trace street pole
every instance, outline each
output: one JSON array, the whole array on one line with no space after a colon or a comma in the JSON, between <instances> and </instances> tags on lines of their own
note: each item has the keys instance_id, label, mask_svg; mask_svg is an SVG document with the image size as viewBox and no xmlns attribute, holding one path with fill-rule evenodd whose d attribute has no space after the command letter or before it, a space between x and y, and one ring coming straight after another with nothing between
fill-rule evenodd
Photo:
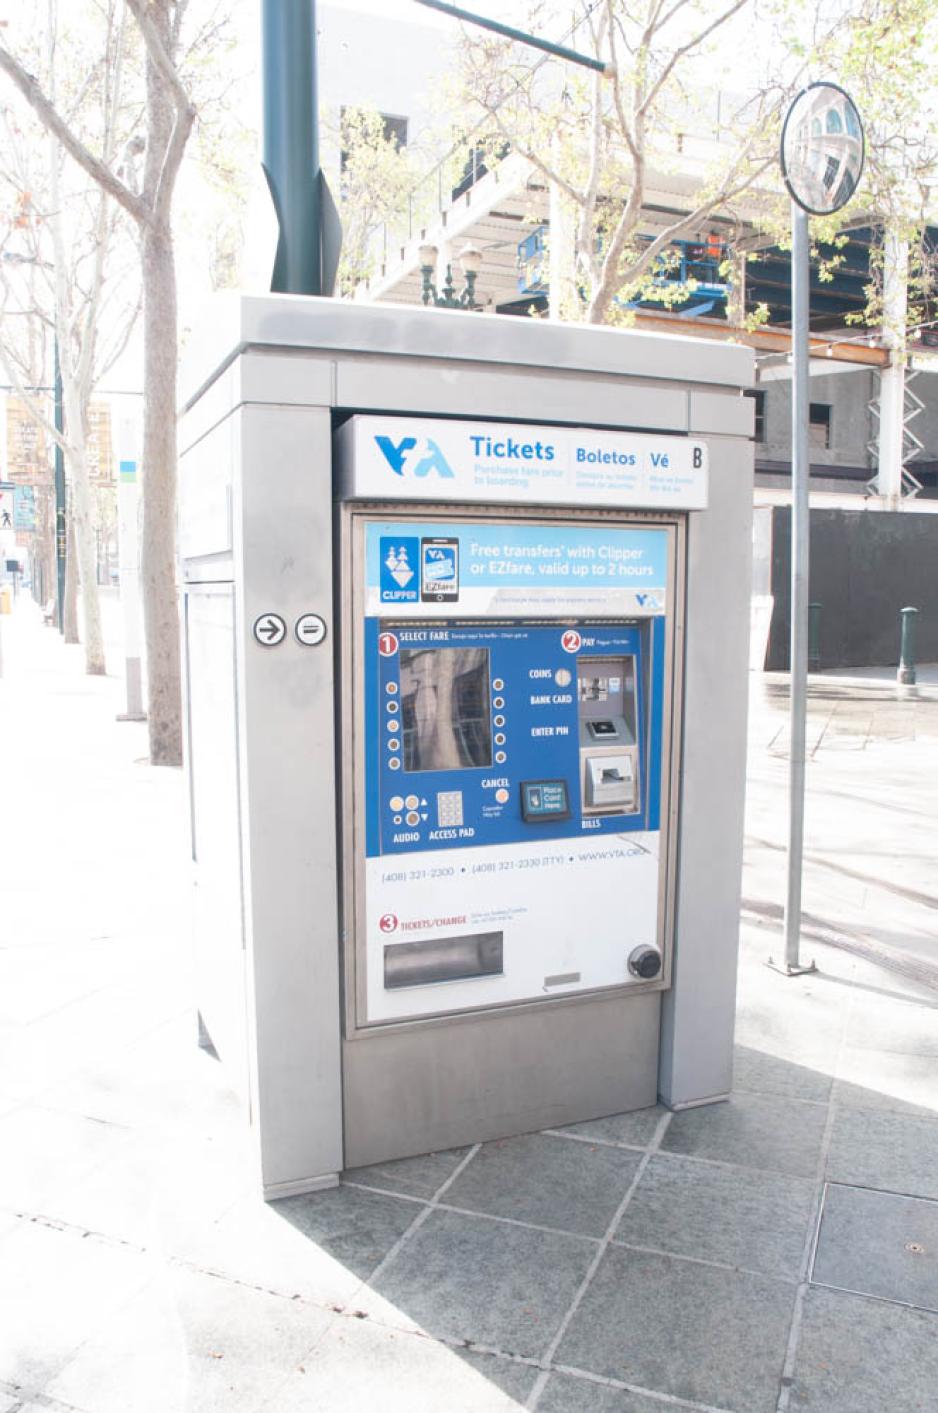
<instances>
[{"instance_id":1,"label":"street pole","mask_svg":"<svg viewBox=\"0 0 938 1413\"><path fill-rule=\"evenodd\" d=\"M809 483L810 469L808 434L809 410L809 234L807 213L795 201L791 201L792 241L791 270L792 296L792 498L791 553L789 834L787 861L787 891L784 914L785 970L791 975L814 971L814 963L799 964L801 918L805 789L810 533Z\"/></svg>"},{"instance_id":2,"label":"street pole","mask_svg":"<svg viewBox=\"0 0 938 1413\"><path fill-rule=\"evenodd\" d=\"M806 757L807 676L809 644L810 471L809 448L809 319L810 315L809 214L829 215L843 207L854 195L863 169L865 144L861 119L849 95L835 83L816 82L800 92L790 105L781 131L780 160L782 175L791 197L792 383L792 513L791 528L789 826L784 924L785 960L778 966L770 956L767 964L787 977L816 971L815 963L800 964L799 953L801 925Z\"/></svg>"},{"instance_id":3,"label":"street pole","mask_svg":"<svg viewBox=\"0 0 938 1413\"><path fill-rule=\"evenodd\" d=\"M877 491L892 510L898 509L902 503L905 441L906 328L909 246L895 230L887 228L884 234L883 267L883 341L890 354L889 366L881 371L879 398L880 411L877 462Z\"/></svg>"},{"instance_id":4,"label":"street pole","mask_svg":"<svg viewBox=\"0 0 938 1413\"><path fill-rule=\"evenodd\" d=\"M481 27L511 40L540 50L551 55L604 74L612 72L612 65L559 44L547 40L488 17L469 11L446 0L415 0L420 4L460 21Z\"/></svg>"},{"instance_id":5,"label":"street pole","mask_svg":"<svg viewBox=\"0 0 938 1413\"><path fill-rule=\"evenodd\" d=\"M271 292L318 295L323 293L321 232L322 226L321 183L319 162L315 0L264 0L262 7L263 124L263 167L277 216L280 231L271 283Z\"/></svg>"},{"instance_id":6,"label":"street pole","mask_svg":"<svg viewBox=\"0 0 938 1413\"><path fill-rule=\"evenodd\" d=\"M64 459L61 443L56 441L54 453L56 584L57 624L60 633L64 633L64 609L67 548L66 495ZM54 342L54 426L61 437L64 433L63 390L60 364L58 339L56 335Z\"/></svg>"}]
</instances>

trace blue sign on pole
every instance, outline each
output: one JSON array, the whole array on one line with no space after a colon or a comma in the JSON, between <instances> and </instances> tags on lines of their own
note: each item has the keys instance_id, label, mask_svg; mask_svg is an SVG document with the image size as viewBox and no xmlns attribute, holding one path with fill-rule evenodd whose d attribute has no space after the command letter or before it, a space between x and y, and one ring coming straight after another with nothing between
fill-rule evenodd
<instances>
[{"instance_id":1,"label":"blue sign on pole","mask_svg":"<svg viewBox=\"0 0 938 1413\"><path fill-rule=\"evenodd\" d=\"M14 486L14 501L13 526L16 531L33 531L37 528L36 513L35 491L32 486Z\"/></svg>"}]
</instances>

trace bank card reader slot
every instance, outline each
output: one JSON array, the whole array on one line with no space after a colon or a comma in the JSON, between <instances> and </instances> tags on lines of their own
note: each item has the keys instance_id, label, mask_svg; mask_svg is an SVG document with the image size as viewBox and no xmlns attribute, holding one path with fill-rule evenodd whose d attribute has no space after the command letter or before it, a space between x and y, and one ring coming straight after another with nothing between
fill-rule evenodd
<instances>
[{"instance_id":1,"label":"bank card reader slot","mask_svg":"<svg viewBox=\"0 0 938 1413\"><path fill-rule=\"evenodd\" d=\"M577 662L577 696L579 721L581 804L584 815L635 814L641 809L639 769L636 663L634 656L594 657L582 655Z\"/></svg>"}]
</instances>

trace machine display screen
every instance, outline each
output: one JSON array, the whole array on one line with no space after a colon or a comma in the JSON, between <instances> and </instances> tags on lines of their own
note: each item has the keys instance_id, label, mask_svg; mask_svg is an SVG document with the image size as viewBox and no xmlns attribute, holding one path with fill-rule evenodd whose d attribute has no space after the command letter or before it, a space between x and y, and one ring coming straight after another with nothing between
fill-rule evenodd
<instances>
[{"instance_id":1,"label":"machine display screen","mask_svg":"<svg viewBox=\"0 0 938 1413\"><path fill-rule=\"evenodd\" d=\"M447 771L492 766L489 650L477 647L439 649L403 649L400 653L400 692L404 769L409 772L424 771Z\"/></svg>"}]
</instances>

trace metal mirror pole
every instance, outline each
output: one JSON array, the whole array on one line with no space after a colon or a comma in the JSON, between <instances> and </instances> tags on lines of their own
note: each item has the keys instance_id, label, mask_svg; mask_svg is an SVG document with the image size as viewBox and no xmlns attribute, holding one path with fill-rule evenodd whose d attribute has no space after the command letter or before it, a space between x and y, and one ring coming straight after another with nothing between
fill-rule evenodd
<instances>
[{"instance_id":1,"label":"metal mirror pole","mask_svg":"<svg viewBox=\"0 0 938 1413\"><path fill-rule=\"evenodd\" d=\"M809 238L807 213L793 200L792 205L792 495L791 574L790 701L789 836L787 863L787 889L784 918L785 971L790 975L814 971L814 963L799 964L801 917L806 747L806 719L809 579L809 479L810 469L808 439L809 403Z\"/></svg>"},{"instance_id":2,"label":"metal mirror pole","mask_svg":"<svg viewBox=\"0 0 938 1413\"><path fill-rule=\"evenodd\" d=\"M864 164L865 142L861 118L849 95L838 84L819 82L808 85L791 103L782 126L780 153L782 175L791 197L792 255L792 463L789 828L786 899L784 914L785 961L777 966L770 957L767 964L789 977L815 971L815 963L799 963L801 920L806 752L806 714L809 614L810 513L809 508L809 245L808 214L829 215L845 206L857 188Z\"/></svg>"}]
</instances>

